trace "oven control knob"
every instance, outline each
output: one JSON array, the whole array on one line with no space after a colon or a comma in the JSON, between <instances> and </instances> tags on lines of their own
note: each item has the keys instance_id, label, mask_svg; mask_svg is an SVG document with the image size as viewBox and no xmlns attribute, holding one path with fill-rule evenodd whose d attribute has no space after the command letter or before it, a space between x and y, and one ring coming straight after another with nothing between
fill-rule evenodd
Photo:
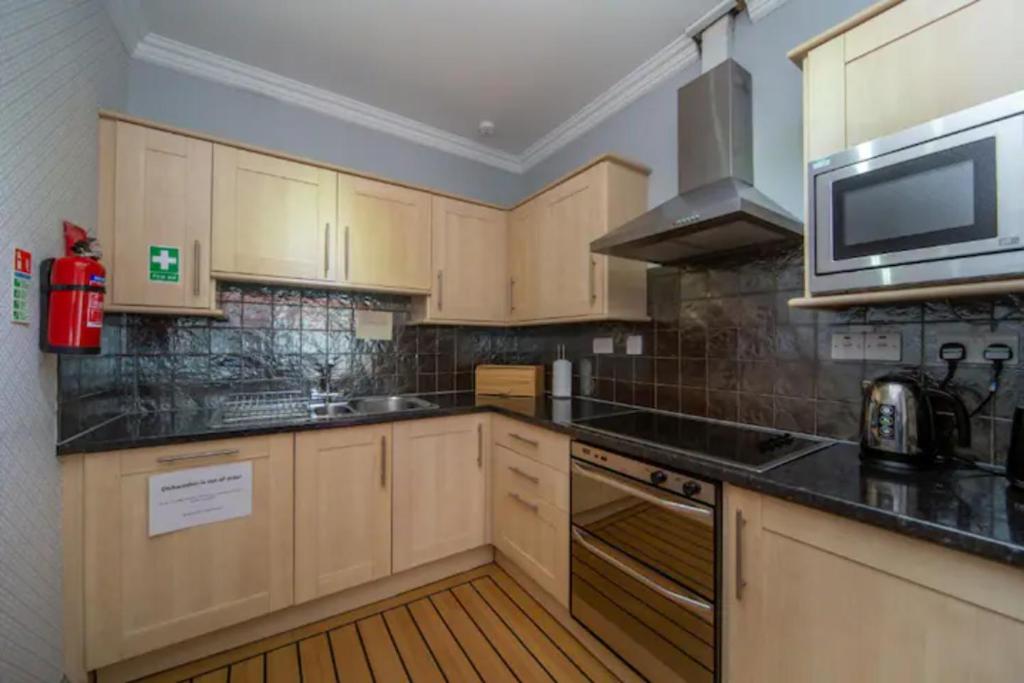
<instances>
[{"instance_id":1,"label":"oven control knob","mask_svg":"<svg viewBox=\"0 0 1024 683\"><path fill-rule=\"evenodd\" d=\"M701 485L695 481L689 480L683 484L682 491L685 496L692 497L698 495L702 489Z\"/></svg>"},{"instance_id":2,"label":"oven control knob","mask_svg":"<svg viewBox=\"0 0 1024 683\"><path fill-rule=\"evenodd\" d=\"M650 476L650 480L653 485L661 485L667 480L667 476L665 472L659 470L651 472Z\"/></svg>"}]
</instances>

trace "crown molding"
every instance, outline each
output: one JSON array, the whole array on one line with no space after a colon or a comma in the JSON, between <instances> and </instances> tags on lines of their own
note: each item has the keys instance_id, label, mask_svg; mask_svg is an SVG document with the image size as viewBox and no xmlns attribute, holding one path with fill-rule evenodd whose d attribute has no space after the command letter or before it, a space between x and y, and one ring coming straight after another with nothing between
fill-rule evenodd
<instances>
[{"instance_id":1,"label":"crown molding","mask_svg":"<svg viewBox=\"0 0 1024 683\"><path fill-rule=\"evenodd\" d=\"M756 22L780 7L785 4L788 0L746 0L747 11L752 21Z\"/></svg>"},{"instance_id":2,"label":"crown molding","mask_svg":"<svg viewBox=\"0 0 1024 683\"><path fill-rule=\"evenodd\" d=\"M514 173L523 173L519 157L357 100L179 42L150 32L136 45L132 54L134 58L202 78L264 95L285 103L306 108L317 112Z\"/></svg>"},{"instance_id":3,"label":"crown molding","mask_svg":"<svg viewBox=\"0 0 1024 683\"><path fill-rule=\"evenodd\" d=\"M667 79L699 61L699 50L693 39L687 34L683 34L616 83L569 118L530 146L521 154L520 160L524 170L528 170L650 91Z\"/></svg>"}]
</instances>

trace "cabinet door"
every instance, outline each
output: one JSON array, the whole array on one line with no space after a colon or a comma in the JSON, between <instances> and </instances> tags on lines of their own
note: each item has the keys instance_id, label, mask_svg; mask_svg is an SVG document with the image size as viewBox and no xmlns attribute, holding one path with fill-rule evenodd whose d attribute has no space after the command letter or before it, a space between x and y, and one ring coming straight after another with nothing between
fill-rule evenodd
<instances>
[{"instance_id":1,"label":"cabinet door","mask_svg":"<svg viewBox=\"0 0 1024 683\"><path fill-rule=\"evenodd\" d=\"M391 508L390 425L308 431L296 435L295 504L295 595L297 603L326 595L391 574Z\"/></svg>"},{"instance_id":2,"label":"cabinet door","mask_svg":"<svg viewBox=\"0 0 1024 683\"><path fill-rule=\"evenodd\" d=\"M431 287L431 207L429 194L395 185L340 173L338 177L338 215L341 228L340 251L342 263L339 278L342 282L361 287L416 292L429 292Z\"/></svg>"},{"instance_id":3,"label":"cabinet door","mask_svg":"<svg viewBox=\"0 0 1024 683\"><path fill-rule=\"evenodd\" d=\"M489 322L500 322L508 319L507 238L507 212L499 210L440 197L434 197L432 214L433 224L433 257L436 279L429 305L431 318L438 319Z\"/></svg>"},{"instance_id":4,"label":"cabinet door","mask_svg":"<svg viewBox=\"0 0 1024 683\"><path fill-rule=\"evenodd\" d=\"M508 218L509 294L509 308L512 320L519 321L538 318L538 287L539 283L538 262L538 237L541 206L537 200L533 200L511 211Z\"/></svg>"},{"instance_id":5,"label":"cabinet door","mask_svg":"<svg viewBox=\"0 0 1024 683\"><path fill-rule=\"evenodd\" d=\"M590 243L606 231L606 202L605 165L599 164L576 176L540 196L542 206L537 243L536 264L538 276L539 318L583 317L601 311L603 304L603 276L605 257L591 254Z\"/></svg>"},{"instance_id":6,"label":"cabinet door","mask_svg":"<svg viewBox=\"0 0 1024 683\"><path fill-rule=\"evenodd\" d=\"M118 121L115 125L116 145L114 171L113 244L103 245L112 250L112 304L134 306L211 309L210 250L212 145L207 142Z\"/></svg>"},{"instance_id":7,"label":"cabinet door","mask_svg":"<svg viewBox=\"0 0 1024 683\"><path fill-rule=\"evenodd\" d=\"M292 435L278 435L97 454L84 461L84 543L87 667L94 669L287 607L293 603L293 466ZM231 463L252 463L251 513L246 516L149 536L149 478L154 475L191 469L200 478L202 468Z\"/></svg>"},{"instance_id":8,"label":"cabinet door","mask_svg":"<svg viewBox=\"0 0 1024 683\"><path fill-rule=\"evenodd\" d=\"M494 445L494 494L493 499L494 545L521 568L542 587L555 596L562 605L568 607L569 559L569 515L565 508L568 496L568 481L566 475L523 457L500 445Z\"/></svg>"},{"instance_id":9,"label":"cabinet door","mask_svg":"<svg viewBox=\"0 0 1024 683\"><path fill-rule=\"evenodd\" d=\"M397 572L480 546L487 542L486 478L487 458L484 416L471 415L437 419L396 423L394 427L393 524L393 571Z\"/></svg>"},{"instance_id":10,"label":"cabinet door","mask_svg":"<svg viewBox=\"0 0 1024 683\"><path fill-rule=\"evenodd\" d=\"M337 234L336 213L336 173L329 170L216 144L214 149L213 194L213 270L224 273L294 280L329 281L335 279Z\"/></svg>"}]
</instances>

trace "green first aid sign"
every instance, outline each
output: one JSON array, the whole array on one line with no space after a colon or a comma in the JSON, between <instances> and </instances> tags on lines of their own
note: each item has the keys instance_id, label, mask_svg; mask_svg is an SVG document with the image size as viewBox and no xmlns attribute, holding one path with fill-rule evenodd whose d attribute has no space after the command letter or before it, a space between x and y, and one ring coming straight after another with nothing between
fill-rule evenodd
<instances>
[{"instance_id":1,"label":"green first aid sign","mask_svg":"<svg viewBox=\"0 0 1024 683\"><path fill-rule=\"evenodd\" d=\"M150 281L176 283L180 282L180 251L178 247L149 245L149 261L148 272Z\"/></svg>"}]
</instances>

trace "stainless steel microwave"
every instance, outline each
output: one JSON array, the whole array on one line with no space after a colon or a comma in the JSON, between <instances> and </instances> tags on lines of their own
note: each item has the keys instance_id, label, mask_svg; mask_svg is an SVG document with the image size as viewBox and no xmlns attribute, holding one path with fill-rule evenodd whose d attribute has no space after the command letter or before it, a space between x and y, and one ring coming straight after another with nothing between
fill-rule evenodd
<instances>
[{"instance_id":1,"label":"stainless steel microwave","mask_svg":"<svg viewBox=\"0 0 1024 683\"><path fill-rule=\"evenodd\" d=\"M808 231L810 260L809 287L812 294L831 293L1005 277L1024 274L1024 90L853 148L809 164Z\"/></svg>"}]
</instances>

